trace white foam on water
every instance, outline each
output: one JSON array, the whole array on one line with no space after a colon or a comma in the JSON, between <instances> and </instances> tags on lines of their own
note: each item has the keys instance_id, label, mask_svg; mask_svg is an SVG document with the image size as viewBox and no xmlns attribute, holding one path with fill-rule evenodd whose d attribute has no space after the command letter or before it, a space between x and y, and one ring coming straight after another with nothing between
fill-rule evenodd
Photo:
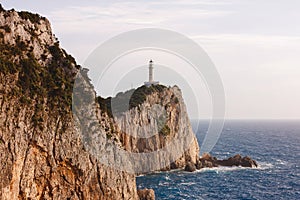
<instances>
[{"instance_id":1,"label":"white foam on water","mask_svg":"<svg viewBox=\"0 0 300 200\"><path fill-rule=\"evenodd\" d=\"M258 167L256 168L251 168L254 169L264 170L272 168L275 166L271 163L261 162L259 164L258 162Z\"/></svg>"},{"instance_id":2,"label":"white foam on water","mask_svg":"<svg viewBox=\"0 0 300 200\"><path fill-rule=\"evenodd\" d=\"M273 164L269 163L260 162L259 164L258 162L258 167L256 168L252 168L237 166L228 167L224 166L208 168L203 168L199 170L196 171L198 172L208 172L210 171L218 173L226 172L230 171L247 170L262 170L269 169L273 167Z\"/></svg>"},{"instance_id":3,"label":"white foam on water","mask_svg":"<svg viewBox=\"0 0 300 200\"><path fill-rule=\"evenodd\" d=\"M204 168L203 168L199 170L196 171L199 172L210 172L210 171L218 173L224 172L231 171L241 170L245 168L241 167L237 167L237 166L230 167L220 166L220 167Z\"/></svg>"},{"instance_id":4,"label":"white foam on water","mask_svg":"<svg viewBox=\"0 0 300 200\"><path fill-rule=\"evenodd\" d=\"M183 182L179 184L181 185L185 185L189 186L197 184L194 182Z\"/></svg>"},{"instance_id":5,"label":"white foam on water","mask_svg":"<svg viewBox=\"0 0 300 200\"><path fill-rule=\"evenodd\" d=\"M280 159L276 159L276 164L283 165L288 165L288 162L286 161L284 161Z\"/></svg>"},{"instance_id":6,"label":"white foam on water","mask_svg":"<svg viewBox=\"0 0 300 200\"><path fill-rule=\"evenodd\" d=\"M167 176L166 174L165 179L167 180L171 180L168 174Z\"/></svg>"},{"instance_id":7,"label":"white foam on water","mask_svg":"<svg viewBox=\"0 0 300 200\"><path fill-rule=\"evenodd\" d=\"M158 185L161 186L167 186L171 184L167 181L162 182L164 181L160 181Z\"/></svg>"}]
</instances>

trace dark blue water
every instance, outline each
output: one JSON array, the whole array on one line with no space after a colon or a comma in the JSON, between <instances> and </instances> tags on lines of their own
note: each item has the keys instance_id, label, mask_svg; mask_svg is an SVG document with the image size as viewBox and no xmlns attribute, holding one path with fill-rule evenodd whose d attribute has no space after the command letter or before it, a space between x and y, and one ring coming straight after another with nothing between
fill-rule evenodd
<instances>
[{"instance_id":1,"label":"dark blue water","mask_svg":"<svg viewBox=\"0 0 300 200\"><path fill-rule=\"evenodd\" d=\"M161 173L138 177L137 182L138 188L154 188L157 199L250 199L300 199L300 121L227 121L224 128L221 136L211 154L219 158L223 158L232 156L238 153L249 156L258 161L259 165L258 169L251 169L236 167L230 168L224 167L207 169L203 169L193 173L184 172L180 171ZM207 123L201 121L200 128L197 132L197 137L200 145L207 130Z\"/></svg>"}]
</instances>

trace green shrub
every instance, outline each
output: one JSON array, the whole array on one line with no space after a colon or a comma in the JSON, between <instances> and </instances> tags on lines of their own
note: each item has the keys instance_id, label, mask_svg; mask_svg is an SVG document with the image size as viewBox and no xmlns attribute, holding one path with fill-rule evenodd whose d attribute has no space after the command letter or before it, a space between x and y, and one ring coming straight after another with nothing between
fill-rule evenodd
<instances>
[{"instance_id":1,"label":"green shrub","mask_svg":"<svg viewBox=\"0 0 300 200\"><path fill-rule=\"evenodd\" d=\"M16 73L17 69L16 71L16 67L14 63L6 59L7 58L0 57L0 72L4 73L4 74L8 73L11 74Z\"/></svg>"},{"instance_id":2,"label":"green shrub","mask_svg":"<svg viewBox=\"0 0 300 200\"><path fill-rule=\"evenodd\" d=\"M19 16L24 20L29 20L33 23L37 23L39 24L41 19L44 20L45 20L45 18L40 16L39 14L35 14L25 11L20 11L22 12L18 12Z\"/></svg>"},{"instance_id":3,"label":"green shrub","mask_svg":"<svg viewBox=\"0 0 300 200\"><path fill-rule=\"evenodd\" d=\"M102 96L98 96L97 99L97 101L100 106L101 111L108 114L109 118L110 117L114 116L112 115L111 106L111 97L105 98L100 97Z\"/></svg>"},{"instance_id":4,"label":"green shrub","mask_svg":"<svg viewBox=\"0 0 300 200\"><path fill-rule=\"evenodd\" d=\"M144 102L145 102L147 95L150 95L155 92L162 92L166 87L167 86L159 85L153 85L149 87L147 87L143 85L135 90L132 95L129 102L129 107L130 109L136 107L140 105Z\"/></svg>"},{"instance_id":5,"label":"green shrub","mask_svg":"<svg viewBox=\"0 0 300 200\"><path fill-rule=\"evenodd\" d=\"M178 97L175 97L174 102L176 104L180 103L179 102Z\"/></svg>"},{"instance_id":6,"label":"green shrub","mask_svg":"<svg viewBox=\"0 0 300 200\"><path fill-rule=\"evenodd\" d=\"M168 136L170 133L170 129L168 125L166 124L159 130L159 134L163 135L164 136Z\"/></svg>"},{"instance_id":7,"label":"green shrub","mask_svg":"<svg viewBox=\"0 0 300 200\"><path fill-rule=\"evenodd\" d=\"M107 132L106 135L107 139L111 139L112 138L112 134Z\"/></svg>"},{"instance_id":8,"label":"green shrub","mask_svg":"<svg viewBox=\"0 0 300 200\"><path fill-rule=\"evenodd\" d=\"M41 58L44 62L47 58L47 55L43 54L42 53Z\"/></svg>"},{"instance_id":9,"label":"green shrub","mask_svg":"<svg viewBox=\"0 0 300 200\"><path fill-rule=\"evenodd\" d=\"M20 102L25 105L27 105L31 103L31 99L27 97L24 95L23 94L20 98Z\"/></svg>"},{"instance_id":10,"label":"green shrub","mask_svg":"<svg viewBox=\"0 0 300 200\"><path fill-rule=\"evenodd\" d=\"M115 114L120 114L127 111L128 110L136 107L140 105L144 102L145 102L147 95L150 95L155 92L162 92L166 87L162 85L154 85L150 87L146 87L144 85L140 87L134 90L134 89L129 90L125 92L120 92L114 97L113 98L109 97L107 98L97 97L97 102L99 103L101 111L105 112L111 117Z\"/></svg>"},{"instance_id":11,"label":"green shrub","mask_svg":"<svg viewBox=\"0 0 300 200\"><path fill-rule=\"evenodd\" d=\"M18 48L22 51L25 51L27 48L27 46L24 41L17 41L17 44L16 44Z\"/></svg>"},{"instance_id":12,"label":"green shrub","mask_svg":"<svg viewBox=\"0 0 300 200\"><path fill-rule=\"evenodd\" d=\"M55 43L55 45L49 47L49 50L51 54L53 57L53 59L57 60L61 58L62 56L62 52L60 48L59 47L59 43Z\"/></svg>"},{"instance_id":13,"label":"green shrub","mask_svg":"<svg viewBox=\"0 0 300 200\"><path fill-rule=\"evenodd\" d=\"M1 29L5 30L6 33L10 33L11 32L11 28L7 25L3 25L5 26L0 26L0 30Z\"/></svg>"},{"instance_id":14,"label":"green shrub","mask_svg":"<svg viewBox=\"0 0 300 200\"><path fill-rule=\"evenodd\" d=\"M0 12L6 11L5 10L2 6L0 2Z\"/></svg>"}]
</instances>

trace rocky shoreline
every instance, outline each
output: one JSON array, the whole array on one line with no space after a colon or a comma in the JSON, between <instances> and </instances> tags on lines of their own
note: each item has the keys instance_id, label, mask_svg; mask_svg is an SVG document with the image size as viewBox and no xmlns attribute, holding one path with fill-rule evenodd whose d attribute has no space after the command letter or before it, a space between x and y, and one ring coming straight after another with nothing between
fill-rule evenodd
<instances>
[{"instance_id":1,"label":"rocky shoreline","mask_svg":"<svg viewBox=\"0 0 300 200\"><path fill-rule=\"evenodd\" d=\"M201 157L197 159L196 163L190 162L187 163L184 169L186 171L191 172L204 168L209 168L223 166L231 167L234 166L238 166L245 167L254 168L258 166L257 162L248 156L243 157L239 154L237 154L234 156L227 159L220 160L215 157L214 157L207 153L204 153Z\"/></svg>"}]
</instances>

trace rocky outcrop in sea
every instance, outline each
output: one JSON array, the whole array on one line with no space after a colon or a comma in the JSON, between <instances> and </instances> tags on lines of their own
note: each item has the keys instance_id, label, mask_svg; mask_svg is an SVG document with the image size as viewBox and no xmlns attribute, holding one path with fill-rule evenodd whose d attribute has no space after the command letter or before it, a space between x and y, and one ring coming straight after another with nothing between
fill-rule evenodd
<instances>
[{"instance_id":1,"label":"rocky outcrop in sea","mask_svg":"<svg viewBox=\"0 0 300 200\"><path fill-rule=\"evenodd\" d=\"M257 162L248 156L243 157L239 154L236 154L235 156L220 160L215 157L214 157L207 153L204 153L201 157L197 159L196 163L192 163L192 162L187 163L184 169L186 171L191 172L204 168L209 168L223 166L230 167L237 166L253 168L259 167L258 166Z\"/></svg>"}]
</instances>

